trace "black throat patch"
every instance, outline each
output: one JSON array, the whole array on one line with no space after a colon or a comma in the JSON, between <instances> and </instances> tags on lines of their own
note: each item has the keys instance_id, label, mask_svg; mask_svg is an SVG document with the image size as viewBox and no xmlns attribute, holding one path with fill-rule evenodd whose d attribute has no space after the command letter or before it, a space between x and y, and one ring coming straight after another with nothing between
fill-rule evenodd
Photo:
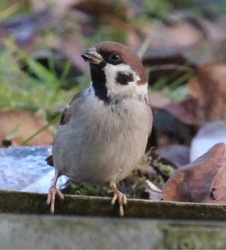
<instances>
[{"instance_id":1,"label":"black throat patch","mask_svg":"<svg viewBox=\"0 0 226 250\"><path fill-rule=\"evenodd\" d=\"M101 66L93 65L91 63L90 68L91 74L91 78L94 90L96 96L105 103L108 104L110 101L110 99L107 94L106 79L105 73L102 67Z\"/></svg>"},{"instance_id":2,"label":"black throat patch","mask_svg":"<svg viewBox=\"0 0 226 250\"><path fill-rule=\"evenodd\" d=\"M132 73L127 74L123 72L119 71L121 72L118 72L116 78L116 82L122 85L128 85L130 81L131 82L134 81L134 77Z\"/></svg>"}]
</instances>

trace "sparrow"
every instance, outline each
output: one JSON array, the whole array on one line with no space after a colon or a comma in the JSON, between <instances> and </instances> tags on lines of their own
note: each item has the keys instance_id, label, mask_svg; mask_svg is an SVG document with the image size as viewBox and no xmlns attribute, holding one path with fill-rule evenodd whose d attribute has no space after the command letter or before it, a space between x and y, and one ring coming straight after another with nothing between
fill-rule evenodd
<instances>
[{"instance_id":1,"label":"sparrow","mask_svg":"<svg viewBox=\"0 0 226 250\"><path fill-rule=\"evenodd\" d=\"M139 162L145 152L148 138L151 132L152 124L152 112L148 102L148 85L147 80L141 60L134 52L124 45L116 42L106 41L98 44L92 48L86 49L81 55L83 59L89 63L91 79L90 87L75 95L71 102L64 110L61 117L60 124L53 143L52 154L46 159L48 164L55 167L55 176L49 190L47 202L50 206L50 211L54 213L56 196L64 198L63 194L56 187L57 181L60 176L64 175L79 182L97 185L106 185L113 191L112 206L118 199L120 216L124 216L124 211L123 207L127 202L126 195L119 191L117 187L117 183L129 175Z\"/></svg>"}]
</instances>

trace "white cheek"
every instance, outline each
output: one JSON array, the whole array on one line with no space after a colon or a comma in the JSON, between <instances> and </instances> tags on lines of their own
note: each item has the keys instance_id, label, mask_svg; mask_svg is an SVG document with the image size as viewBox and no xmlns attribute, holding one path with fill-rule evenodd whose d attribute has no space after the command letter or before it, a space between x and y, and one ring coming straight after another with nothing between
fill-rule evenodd
<instances>
[{"instance_id":1,"label":"white cheek","mask_svg":"<svg viewBox=\"0 0 226 250\"><path fill-rule=\"evenodd\" d=\"M139 86L137 83L140 79L140 77L132 70L130 66L125 64L117 65L107 64L104 69L106 77L106 85L109 97L110 96L121 95L121 96L125 95L129 95L130 96L136 94L147 94L147 85L143 84ZM116 82L116 77L118 73L119 72L124 72L129 75L131 73L134 77L134 81L130 81L128 85L122 85Z\"/></svg>"}]
</instances>

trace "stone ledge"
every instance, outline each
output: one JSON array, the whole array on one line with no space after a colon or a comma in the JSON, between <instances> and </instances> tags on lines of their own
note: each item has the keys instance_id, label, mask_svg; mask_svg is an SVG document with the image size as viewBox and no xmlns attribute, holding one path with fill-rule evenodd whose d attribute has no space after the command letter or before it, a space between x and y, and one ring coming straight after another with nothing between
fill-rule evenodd
<instances>
[{"instance_id":1,"label":"stone ledge","mask_svg":"<svg viewBox=\"0 0 226 250\"><path fill-rule=\"evenodd\" d=\"M193 220L207 220L209 221L226 220L226 205L220 205L207 204L193 203L171 202L161 202L145 200L128 199L128 203L125 207L125 218L141 218L164 219ZM65 195L65 199L63 200L56 199L56 207L55 214L58 215L92 216L111 217L119 217L118 212L118 205L112 206L110 203L110 198L95 197L85 196ZM49 214L49 206L46 205L47 194L30 193L11 191L0 191L0 213L27 214Z\"/></svg>"}]
</instances>

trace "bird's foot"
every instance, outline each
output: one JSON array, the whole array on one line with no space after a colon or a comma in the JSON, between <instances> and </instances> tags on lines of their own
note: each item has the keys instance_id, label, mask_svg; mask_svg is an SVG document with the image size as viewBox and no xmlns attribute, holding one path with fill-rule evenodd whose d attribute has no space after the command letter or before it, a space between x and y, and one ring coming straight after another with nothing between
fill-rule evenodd
<instances>
[{"instance_id":1,"label":"bird's foot","mask_svg":"<svg viewBox=\"0 0 226 250\"><path fill-rule=\"evenodd\" d=\"M50 211L53 215L54 214L55 208L55 199L57 194L60 198L61 199L63 200L64 199L64 195L54 186L53 186L51 187L50 187L47 198L47 202L46 202L49 206L50 204Z\"/></svg>"},{"instance_id":2,"label":"bird's foot","mask_svg":"<svg viewBox=\"0 0 226 250\"><path fill-rule=\"evenodd\" d=\"M127 199L126 195L120 192L117 188L115 184L113 184L109 186L112 188L112 189L114 193L112 200L111 199L111 204L114 205L116 201L117 200L118 200L119 206L119 212L120 216L124 216L124 210L123 205L126 205L127 203Z\"/></svg>"}]
</instances>

